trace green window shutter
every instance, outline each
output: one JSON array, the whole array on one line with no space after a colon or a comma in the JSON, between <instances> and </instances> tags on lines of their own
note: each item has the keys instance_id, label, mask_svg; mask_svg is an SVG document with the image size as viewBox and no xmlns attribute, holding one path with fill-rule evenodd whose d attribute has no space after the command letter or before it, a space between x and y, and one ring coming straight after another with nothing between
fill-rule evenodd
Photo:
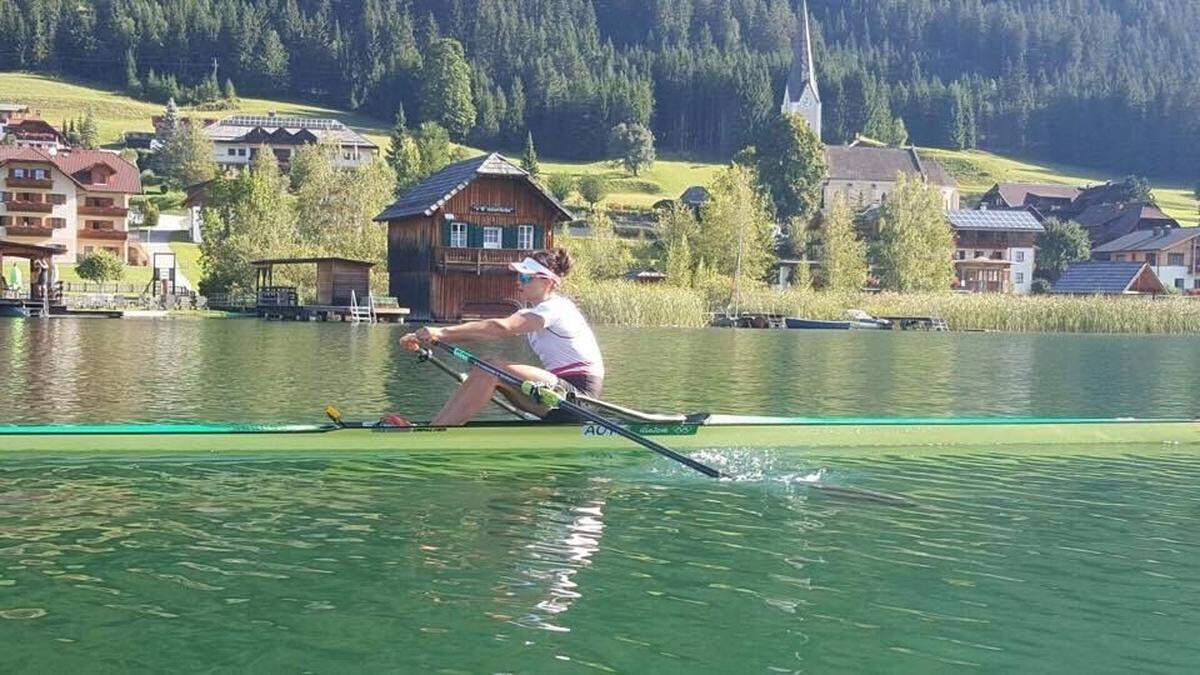
<instances>
[{"instance_id":1,"label":"green window shutter","mask_svg":"<svg viewBox=\"0 0 1200 675\"><path fill-rule=\"evenodd\" d=\"M543 225L535 225L534 230L533 243L534 249L545 249L545 229Z\"/></svg>"},{"instance_id":2,"label":"green window shutter","mask_svg":"<svg viewBox=\"0 0 1200 675\"><path fill-rule=\"evenodd\" d=\"M502 231L502 247L506 249L513 249L517 248L517 227L504 227Z\"/></svg>"},{"instance_id":3,"label":"green window shutter","mask_svg":"<svg viewBox=\"0 0 1200 675\"><path fill-rule=\"evenodd\" d=\"M451 222L444 220L442 224L442 246L447 247L451 246Z\"/></svg>"},{"instance_id":4,"label":"green window shutter","mask_svg":"<svg viewBox=\"0 0 1200 675\"><path fill-rule=\"evenodd\" d=\"M482 248L483 242L483 234L482 227L478 225L472 224L468 226L468 247L475 248Z\"/></svg>"}]
</instances>

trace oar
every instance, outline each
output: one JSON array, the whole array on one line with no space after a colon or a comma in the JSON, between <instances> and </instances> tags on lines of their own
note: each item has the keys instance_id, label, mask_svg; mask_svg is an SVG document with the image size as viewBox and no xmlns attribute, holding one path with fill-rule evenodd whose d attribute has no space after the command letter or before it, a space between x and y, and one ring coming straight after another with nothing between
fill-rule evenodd
<instances>
[{"instance_id":1,"label":"oar","mask_svg":"<svg viewBox=\"0 0 1200 675\"><path fill-rule=\"evenodd\" d=\"M466 380L466 375L454 369L436 357L431 350L422 347L418 352L418 357L421 361L431 363L440 370L456 380L460 384ZM498 393L492 396L492 402L502 409L523 420L534 421L538 417L519 409Z\"/></svg>"},{"instance_id":2,"label":"oar","mask_svg":"<svg viewBox=\"0 0 1200 675\"><path fill-rule=\"evenodd\" d=\"M433 341L435 345L467 363L495 377L505 384L517 388L532 399L549 408L560 408L606 429L663 456L671 459L710 477L717 478L724 476L715 469L672 450L594 412L567 399L552 388L532 382L522 380L511 373L481 360L466 350L438 341Z\"/></svg>"}]
</instances>

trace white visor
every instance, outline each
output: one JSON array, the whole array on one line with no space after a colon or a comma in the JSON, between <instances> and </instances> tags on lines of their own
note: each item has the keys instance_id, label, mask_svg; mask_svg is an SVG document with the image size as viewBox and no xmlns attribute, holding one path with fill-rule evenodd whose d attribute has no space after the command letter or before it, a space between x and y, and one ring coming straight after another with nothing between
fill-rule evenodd
<instances>
[{"instance_id":1,"label":"white visor","mask_svg":"<svg viewBox=\"0 0 1200 675\"><path fill-rule=\"evenodd\" d=\"M536 260L530 257L526 257L520 262L509 263L509 268L518 273L542 277L561 283L561 277L545 266Z\"/></svg>"}]
</instances>

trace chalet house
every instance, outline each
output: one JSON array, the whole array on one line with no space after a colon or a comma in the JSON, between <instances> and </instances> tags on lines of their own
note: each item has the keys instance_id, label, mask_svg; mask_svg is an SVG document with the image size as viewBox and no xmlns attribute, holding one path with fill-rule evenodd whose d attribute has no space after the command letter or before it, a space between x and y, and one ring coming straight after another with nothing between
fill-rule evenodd
<instances>
[{"instance_id":1,"label":"chalet house","mask_svg":"<svg viewBox=\"0 0 1200 675\"><path fill-rule=\"evenodd\" d=\"M1130 201L1131 185L1128 181L1117 181L1083 188L1050 184L998 183L982 197L979 208L985 210L1029 209L1039 220L1053 218L1076 222L1088 232L1093 247L1098 247L1136 231L1151 231L1157 228L1179 228L1179 223L1165 214L1154 204L1143 201Z\"/></svg>"},{"instance_id":2,"label":"chalet house","mask_svg":"<svg viewBox=\"0 0 1200 675\"><path fill-rule=\"evenodd\" d=\"M1030 211L984 211L956 210L948 212L948 218L955 234L956 244L955 263L957 283L954 289L973 292L992 292L1026 294L1031 293L1036 250L1035 245L1037 235L1046 230Z\"/></svg>"},{"instance_id":3,"label":"chalet house","mask_svg":"<svg viewBox=\"0 0 1200 675\"><path fill-rule=\"evenodd\" d=\"M877 147L858 142L844 146L830 146L826 148L828 176L822 190L822 211L830 208L836 195L840 193L852 209L860 210L884 203L895 188L898 174L903 174L912 179L917 179L936 187L942 196L944 208L949 211L959 209L960 197L956 182L936 160L921 157L915 148Z\"/></svg>"},{"instance_id":4,"label":"chalet house","mask_svg":"<svg viewBox=\"0 0 1200 675\"><path fill-rule=\"evenodd\" d=\"M1084 295L1130 295L1159 294L1164 291L1163 285L1147 264L1143 262L1122 262L1089 261L1071 264L1053 285L1051 292L1055 294Z\"/></svg>"},{"instance_id":5,"label":"chalet house","mask_svg":"<svg viewBox=\"0 0 1200 675\"><path fill-rule=\"evenodd\" d=\"M1051 214L1068 210L1083 191L1081 188L1065 185L1020 183L997 183L981 199L979 208L984 210L991 209L1011 210L1016 209L1029 209L1040 218L1047 213Z\"/></svg>"},{"instance_id":6,"label":"chalet house","mask_svg":"<svg viewBox=\"0 0 1200 675\"><path fill-rule=\"evenodd\" d=\"M471 316L494 316L507 314L516 308L516 276L507 266L535 251L552 247L554 226L573 219L573 215L529 174L497 153L453 163L404 193L395 203L374 219L388 224L389 293L418 320L454 321Z\"/></svg>"},{"instance_id":7,"label":"chalet house","mask_svg":"<svg viewBox=\"0 0 1200 675\"><path fill-rule=\"evenodd\" d=\"M1094 249L1093 256L1098 259L1116 262L1141 262L1146 264L1165 286L1188 292L1200 292L1200 228L1158 228L1160 229L1135 231Z\"/></svg>"},{"instance_id":8,"label":"chalet house","mask_svg":"<svg viewBox=\"0 0 1200 675\"><path fill-rule=\"evenodd\" d=\"M17 121L11 121L3 125L3 130L0 134L6 141L17 147L37 148L52 154L60 150L68 149L69 145L61 132L44 120L32 118L24 118Z\"/></svg>"},{"instance_id":9,"label":"chalet house","mask_svg":"<svg viewBox=\"0 0 1200 675\"><path fill-rule=\"evenodd\" d=\"M1178 228L1180 223L1168 216L1155 205L1143 202L1134 203L1100 203L1091 205L1069 218L1083 227L1089 234L1093 248L1101 246L1134 232Z\"/></svg>"},{"instance_id":10,"label":"chalet house","mask_svg":"<svg viewBox=\"0 0 1200 675\"><path fill-rule=\"evenodd\" d=\"M266 116L234 116L222 119L205 127L202 131L213 144L216 163L223 168L241 168L249 165L261 148L270 151L281 165L288 165L297 147L325 142L335 143L340 149L334 164L341 168L352 168L372 162L378 152L378 146L338 121L331 119L280 117L271 112Z\"/></svg>"},{"instance_id":11,"label":"chalet house","mask_svg":"<svg viewBox=\"0 0 1200 675\"><path fill-rule=\"evenodd\" d=\"M28 106L22 104L6 103L0 103L0 125L4 125L12 121L18 121L29 114L30 110Z\"/></svg>"},{"instance_id":12,"label":"chalet house","mask_svg":"<svg viewBox=\"0 0 1200 675\"><path fill-rule=\"evenodd\" d=\"M70 149L53 153L37 148L0 146L0 235L10 241L45 247L61 246L65 252L63 262L74 263L79 255L98 249L107 249L129 264L144 264L144 255L140 248L128 241L129 198L142 190L138 171L134 166L115 153L97 150Z\"/></svg>"}]
</instances>

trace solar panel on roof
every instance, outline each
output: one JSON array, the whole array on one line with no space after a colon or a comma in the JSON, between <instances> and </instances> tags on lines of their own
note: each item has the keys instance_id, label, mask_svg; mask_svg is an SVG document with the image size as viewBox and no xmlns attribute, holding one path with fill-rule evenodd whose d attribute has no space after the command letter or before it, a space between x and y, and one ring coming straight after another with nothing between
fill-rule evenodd
<instances>
[{"instance_id":1,"label":"solar panel on roof","mask_svg":"<svg viewBox=\"0 0 1200 675\"><path fill-rule=\"evenodd\" d=\"M221 121L222 125L229 126L270 127L281 127L326 130L340 130L345 126L337 120L323 119L269 116L234 116Z\"/></svg>"}]
</instances>

